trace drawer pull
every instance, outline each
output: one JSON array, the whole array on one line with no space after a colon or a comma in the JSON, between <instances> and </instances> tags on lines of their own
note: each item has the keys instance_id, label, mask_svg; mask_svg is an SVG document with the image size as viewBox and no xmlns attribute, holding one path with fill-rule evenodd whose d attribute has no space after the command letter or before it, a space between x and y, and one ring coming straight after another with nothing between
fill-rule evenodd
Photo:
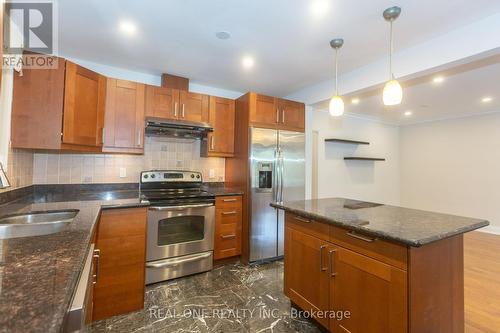
<instances>
[{"instance_id":1,"label":"drawer pull","mask_svg":"<svg viewBox=\"0 0 500 333\"><path fill-rule=\"evenodd\" d=\"M353 231L349 231L348 233L347 231L347 235L354 238L367 242L371 243L377 240L376 238L371 238L364 236L360 235Z\"/></svg>"},{"instance_id":2,"label":"drawer pull","mask_svg":"<svg viewBox=\"0 0 500 333\"><path fill-rule=\"evenodd\" d=\"M222 211L222 215L234 215L238 212L234 210L233 211L223 212Z\"/></svg>"},{"instance_id":3,"label":"drawer pull","mask_svg":"<svg viewBox=\"0 0 500 333\"><path fill-rule=\"evenodd\" d=\"M220 237L225 240L229 239L233 239L237 237L236 236L235 234L230 234L232 235L221 235Z\"/></svg>"},{"instance_id":4,"label":"drawer pull","mask_svg":"<svg viewBox=\"0 0 500 333\"><path fill-rule=\"evenodd\" d=\"M232 198L230 199L224 199L221 201L226 202L235 202L238 200L236 198Z\"/></svg>"},{"instance_id":5,"label":"drawer pull","mask_svg":"<svg viewBox=\"0 0 500 333\"><path fill-rule=\"evenodd\" d=\"M294 218L298 221L300 221L306 223L311 223L312 221L307 219L296 216Z\"/></svg>"}]
</instances>

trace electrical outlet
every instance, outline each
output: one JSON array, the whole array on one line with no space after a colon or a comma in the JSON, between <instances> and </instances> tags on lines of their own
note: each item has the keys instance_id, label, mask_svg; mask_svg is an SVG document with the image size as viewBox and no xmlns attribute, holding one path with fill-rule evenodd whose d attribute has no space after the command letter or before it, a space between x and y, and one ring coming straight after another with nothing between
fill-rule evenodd
<instances>
[{"instance_id":1,"label":"electrical outlet","mask_svg":"<svg viewBox=\"0 0 500 333\"><path fill-rule=\"evenodd\" d=\"M214 179L216 177L215 174L215 170L213 169L209 169L209 177L210 179Z\"/></svg>"},{"instance_id":2,"label":"electrical outlet","mask_svg":"<svg viewBox=\"0 0 500 333\"><path fill-rule=\"evenodd\" d=\"M119 177L121 178L125 178L127 176L127 172L126 168L122 167L120 167L119 172Z\"/></svg>"}]
</instances>

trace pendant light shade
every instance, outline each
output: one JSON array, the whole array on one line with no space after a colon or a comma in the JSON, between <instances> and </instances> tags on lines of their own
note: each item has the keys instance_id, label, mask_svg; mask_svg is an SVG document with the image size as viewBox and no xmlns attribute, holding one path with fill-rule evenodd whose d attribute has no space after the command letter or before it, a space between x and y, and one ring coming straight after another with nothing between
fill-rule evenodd
<instances>
[{"instance_id":1,"label":"pendant light shade","mask_svg":"<svg viewBox=\"0 0 500 333\"><path fill-rule=\"evenodd\" d=\"M388 81L385 85L383 92L383 99L384 105L389 106L391 106L401 104L403 96L403 92L401 86L397 80L393 79L393 80Z\"/></svg>"},{"instance_id":2,"label":"pendant light shade","mask_svg":"<svg viewBox=\"0 0 500 333\"><path fill-rule=\"evenodd\" d=\"M384 105L389 106L397 105L401 104L403 96L402 88L399 82L395 78L393 74L392 67L393 43L393 23L399 16L401 12L401 8L396 6L387 9L383 12L383 16L386 21L390 22L390 32L389 55L389 81L385 85L383 92L383 99Z\"/></svg>"},{"instance_id":3,"label":"pendant light shade","mask_svg":"<svg viewBox=\"0 0 500 333\"><path fill-rule=\"evenodd\" d=\"M344 112L344 104L343 99L339 96L335 96L331 98L329 105L329 112L331 116L336 116L334 117L342 116Z\"/></svg>"},{"instance_id":4,"label":"pendant light shade","mask_svg":"<svg viewBox=\"0 0 500 333\"><path fill-rule=\"evenodd\" d=\"M344 104L343 99L339 96L338 91L338 50L343 46L344 40L339 38L338 39L334 39L330 42L330 46L335 50L335 95L331 99L329 103L329 111L330 115L335 117L342 116L344 112Z\"/></svg>"}]
</instances>

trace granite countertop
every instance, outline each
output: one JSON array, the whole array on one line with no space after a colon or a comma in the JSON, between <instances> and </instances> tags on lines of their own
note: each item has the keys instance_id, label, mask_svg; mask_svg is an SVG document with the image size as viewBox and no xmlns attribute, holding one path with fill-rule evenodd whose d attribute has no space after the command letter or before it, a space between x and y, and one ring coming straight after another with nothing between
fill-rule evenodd
<instances>
[{"instance_id":1,"label":"granite countertop","mask_svg":"<svg viewBox=\"0 0 500 333\"><path fill-rule=\"evenodd\" d=\"M34 189L19 191L21 197L0 206L0 217L8 215L38 211L73 209L80 210L73 222L61 232L49 235L0 240L0 332L54 332L59 331L71 302L73 293L85 260L93 231L101 209L124 208L146 206L150 203L140 201L137 183L116 186L102 185L91 186L55 185L37 185ZM204 188L216 196L241 195L241 191L220 186L208 186ZM15 196L7 194L10 198Z\"/></svg>"},{"instance_id":2,"label":"granite countertop","mask_svg":"<svg viewBox=\"0 0 500 333\"><path fill-rule=\"evenodd\" d=\"M271 206L285 210L301 216L356 231L382 239L390 240L410 246L418 247L427 244L449 237L471 231L489 225L488 221L484 220L457 216L387 205L377 204L341 198L333 198L329 199L305 200L280 203L272 203Z\"/></svg>"},{"instance_id":3,"label":"granite countertop","mask_svg":"<svg viewBox=\"0 0 500 333\"><path fill-rule=\"evenodd\" d=\"M75 209L79 211L73 222L61 232L49 235L0 240L0 332L53 332L60 331L66 313L70 305L88 250L93 230L101 208L116 208L137 207L147 205L140 202L137 190L99 193L80 193L61 201L47 194L47 202L43 197L30 195L0 207L0 216L36 211Z\"/></svg>"}]
</instances>

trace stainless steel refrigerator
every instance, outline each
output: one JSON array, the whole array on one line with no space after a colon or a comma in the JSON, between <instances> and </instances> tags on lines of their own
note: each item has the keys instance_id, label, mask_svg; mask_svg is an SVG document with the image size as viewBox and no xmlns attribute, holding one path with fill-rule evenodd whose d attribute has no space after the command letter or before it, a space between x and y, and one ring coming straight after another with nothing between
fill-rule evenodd
<instances>
[{"instance_id":1,"label":"stainless steel refrigerator","mask_svg":"<svg viewBox=\"0 0 500 333\"><path fill-rule=\"evenodd\" d=\"M270 207L270 202L277 202L297 200L303 200L305 196L305 133L269 129L255 128L251 127L250 132L250 163L251 193L249 202L251 206L250 213L250 261L256 261L284 256L284 211Z\"/></svg>"}]
</instances>

